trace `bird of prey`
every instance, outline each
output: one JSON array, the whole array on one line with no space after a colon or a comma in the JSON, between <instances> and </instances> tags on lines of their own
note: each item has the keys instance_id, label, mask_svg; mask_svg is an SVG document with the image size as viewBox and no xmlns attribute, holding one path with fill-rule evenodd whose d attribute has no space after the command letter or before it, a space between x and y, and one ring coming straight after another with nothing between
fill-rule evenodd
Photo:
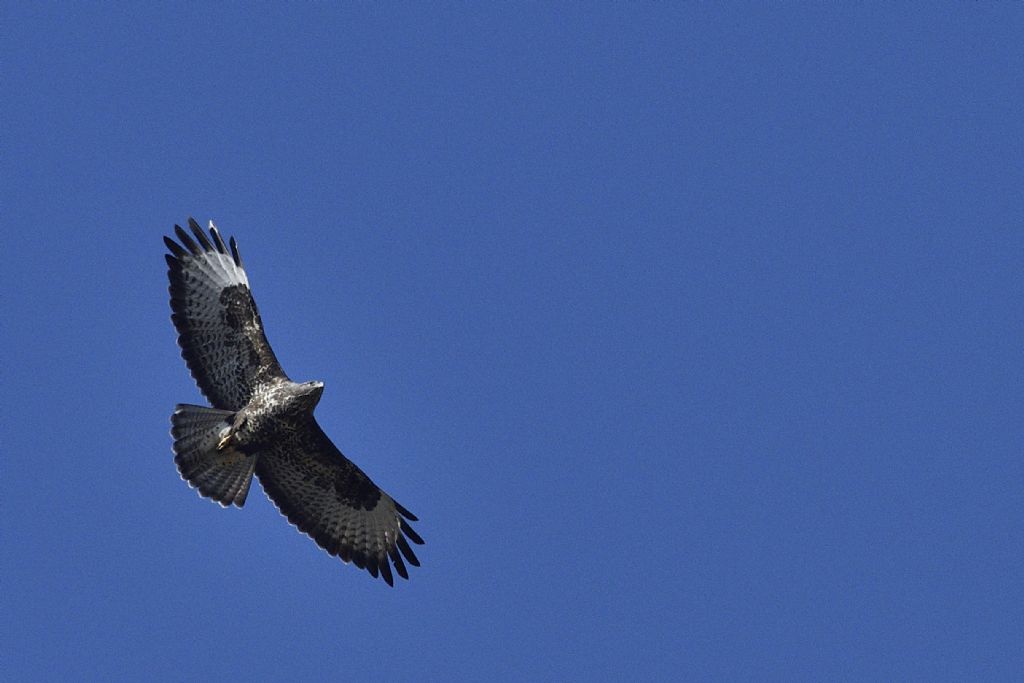
<instances>
[{"instance_id":1,"label":"bird of prey","mask_svg":"<svg viewBox=\"0 0 1024 683\"><path fill-rule=\"evenodd\" d=\"M213 407L179 404L171 417L174 455L180 475L202 495L223 505L244 506L254 472L270 499L287 519L329 553L368 571L393 586L392 565L397 574L408 580L406 564L420 565L408 542L424 543L408 522L418 519L379 488L331 442L312 415L325 386L319 381L295 383L285 374L267 340L235 239L230 238L230 251L211 220L208 235L190 217L191 236L176 224L177 241L163 237L168 250L170 305L182 355L195 381Z\"/></svg>"}]
</instances>

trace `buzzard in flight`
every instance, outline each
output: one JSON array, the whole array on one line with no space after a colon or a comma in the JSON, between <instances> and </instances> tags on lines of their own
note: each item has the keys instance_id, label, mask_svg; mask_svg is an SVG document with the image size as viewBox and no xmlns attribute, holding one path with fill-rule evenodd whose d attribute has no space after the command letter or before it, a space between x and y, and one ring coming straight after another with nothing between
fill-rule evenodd
<instances>
[{"instance_id":1,"label":"buzzard in flight","mask_svg":"<svg viewBox=\"0 0 1024 683\"><path fill-rule=\"evenodd\" d=\"M323 391L323 382L295 383L284 373L267 341L234 238L228 249L211 220L208 237L193 219L188 220L193 237L176 225L177 242L167 237L171 309L180 348L195 381L213 407L179 404L171 418L174 457L181 476L202 495L225 506L244 506L254 472L269 497L290 522L330 553L393 585L392 565L401 578L409 578L405 563L420 565L407 540L422 545L423 541L408 523L418 519L379 488L329 440L312 415Z\"/></svg>"}]
</instances>

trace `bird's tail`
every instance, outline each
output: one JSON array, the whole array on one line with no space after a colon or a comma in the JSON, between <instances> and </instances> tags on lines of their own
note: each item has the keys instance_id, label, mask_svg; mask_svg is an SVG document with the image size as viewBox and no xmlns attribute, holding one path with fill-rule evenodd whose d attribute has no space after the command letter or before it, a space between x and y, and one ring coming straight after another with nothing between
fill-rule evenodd
<instances>
[{"instance_id":1,"label":"bird's tail","mask_svg":"<svg viewBox=\"0 0 1024 683\"><path fill-rule=\"evenodd\" d=\"M230 445L218 449L221 438L227 434L232 424L234 412L194 405L178 404L171 418L172 425L173 449L178 470L182 477L203 496L213 499L225 507L233 504L239 507L244 505L250 486L255 466L256 456L246 454Z\"/></svg>"}]
</instances>

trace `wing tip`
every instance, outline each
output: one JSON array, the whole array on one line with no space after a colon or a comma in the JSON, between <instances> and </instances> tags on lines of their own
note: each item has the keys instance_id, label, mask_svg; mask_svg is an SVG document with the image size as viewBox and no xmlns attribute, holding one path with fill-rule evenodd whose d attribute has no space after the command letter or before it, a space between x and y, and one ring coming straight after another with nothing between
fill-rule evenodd
<instances>
[{"instance_id":1,"label":"wing tip","mask_svg":"<svg viewBox=\"0 0 1024 683\"><path fill-rule=\"evenodd\" d=\"M166 246L177 260L178 259L186 256L187 254L186 250L180 245L168 236L163 236L163 240ZM175 226L176 229L180 229L179 226Z\"/></svg>"},{"instance_id":2,"label":"wing tip","mask_svg":"<svg viewBox=\"0 0 1024 683\"><path fill-rule=\"evenodd\" d=\"M229 256L228 248L213 220L209 220L209 237L193 217L188 217L187 223L192 235L179 225L174 224L174 235L178 238L177 243L172 237L164 236L163 241L172 254L179 259L190 255L199 256L206 252L217 252ZM234 237L229 240L231 247L231 255L236 264L241 267L242 263Z\"/></svg>"},{"instance_id":3,"label":"wing tip","mask_svg":"<svg viewBox=\"0 0 1024 683\"><path fill-rule=\"evenodd\" d=\"M175 225L175 234L177 237L179 242L193 255L197 256L201 254L201 250L195 242L180 225Z\"/></svg>"},{"instance_id":4,"label":"wing tip","mask_svg":"<svg viewBox=\"0 0 1024 683\"><path fill-rule=\"evenodd\" d=\"M398 550L397 545L391 544L388 548L388 553L394 566L396 571L403 579L408 580L409 576L407 568L402 560L402 556Z\"/></svg>"},{"instance_id":5,"label":"wing tip","mask_svg":"<svg viewBox=\"0 0 1024 683\"><path fill-rule=\"evenodd\" d=\"M240 255L235 238L232 236L229 240L230 247L232 254L233 259L236 265L241 268L244 268L241 256Z\"/></svg>"},{"instance_id":6,"label":"wing tip","mask_svg":"<svg viewBox=\"0 0 1024 683\"><path fill-rule=\"evenodd\" d=\"M407 509L398 503L394 501L393 502L397 511L404 517L408 520L414 522L419 521L417 516L416 516Z\"/></svg>"},{"instance_id":7,"label":"wing tip","mask_svg":"<svg viewBox=\"0 0 1024 683\"><path fill-rule=\"evenodd\" d=\"M191 216L188 220L189 226L196 239L198 240L204 251L209 252L215 251L215 249L198 223Z\"/></svg>"},{"instance_id":8,"label":"wing tip","mask_svg":"<svg viewBox=\"0 0 1024 683\"><path fill-rule=\"evenodd\" d=\"M222 254L227 255L227 248L222 238L218 229L211 219L209 222L209 230L216 246L217 251Z\"/></svg>"},{"instance_id":9,"label":"wing tip","mask_svg":"<svg viewBox=\"0 0 1024 683\"><path fill-rule=\"evenodd\" d=\"M403 533L414 543L418 545L424 545L424 541L412 528L404 519L400 519L400 527Z\"/></svg>"},{"instance_id":10,"label":"wing tip","mask_svg":"<svg viewBox=\"0 0 1024 683\"><path fill-rule=\"evenodd\" d=\"M394 587L394 580L390 565L386 556L378 559L378 564L381 576L383 579L389 586Z\"/></svg>"},{"instance_id":11,"label":"wing tip","mask_svg":"<svg viewBox=\"0 0 1024 683\"><path fill-rule=\"evenodd\" d=\"M418 559L406 540L404 536L399 535L396 541L396 544L407 562L414 566L419 567L420 563Z\"/></svg>"}]
</instances>

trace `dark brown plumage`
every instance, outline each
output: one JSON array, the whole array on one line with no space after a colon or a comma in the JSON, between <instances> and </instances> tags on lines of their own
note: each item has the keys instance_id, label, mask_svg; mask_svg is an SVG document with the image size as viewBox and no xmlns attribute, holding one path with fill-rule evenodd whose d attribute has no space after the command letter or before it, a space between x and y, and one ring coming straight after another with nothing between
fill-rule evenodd
<instances>
[{"instance_id":1,"label":"dark brown plumage","mask_svg":"<svg viewBox=\"0 0 1024 683\"><path fill-rule=\"evenodd\" d=\"M268 343L235 240L226 245L211 221L208 237L194 220L188 219L192 235L175 225L176 241L166 236L172 318L186 365L212 407L179 404L172 418L175 459L182 477L203 495L225 505L244 505L254 473L270 498L291 523L331 554L393 584L393 572L408 579L406 564L420 565L408 542L424 543L408 523L417 518L380 489L328 439L312 415L324 388L321 382L294 383L287 377Z\"/></svg>"}]
</instances>

